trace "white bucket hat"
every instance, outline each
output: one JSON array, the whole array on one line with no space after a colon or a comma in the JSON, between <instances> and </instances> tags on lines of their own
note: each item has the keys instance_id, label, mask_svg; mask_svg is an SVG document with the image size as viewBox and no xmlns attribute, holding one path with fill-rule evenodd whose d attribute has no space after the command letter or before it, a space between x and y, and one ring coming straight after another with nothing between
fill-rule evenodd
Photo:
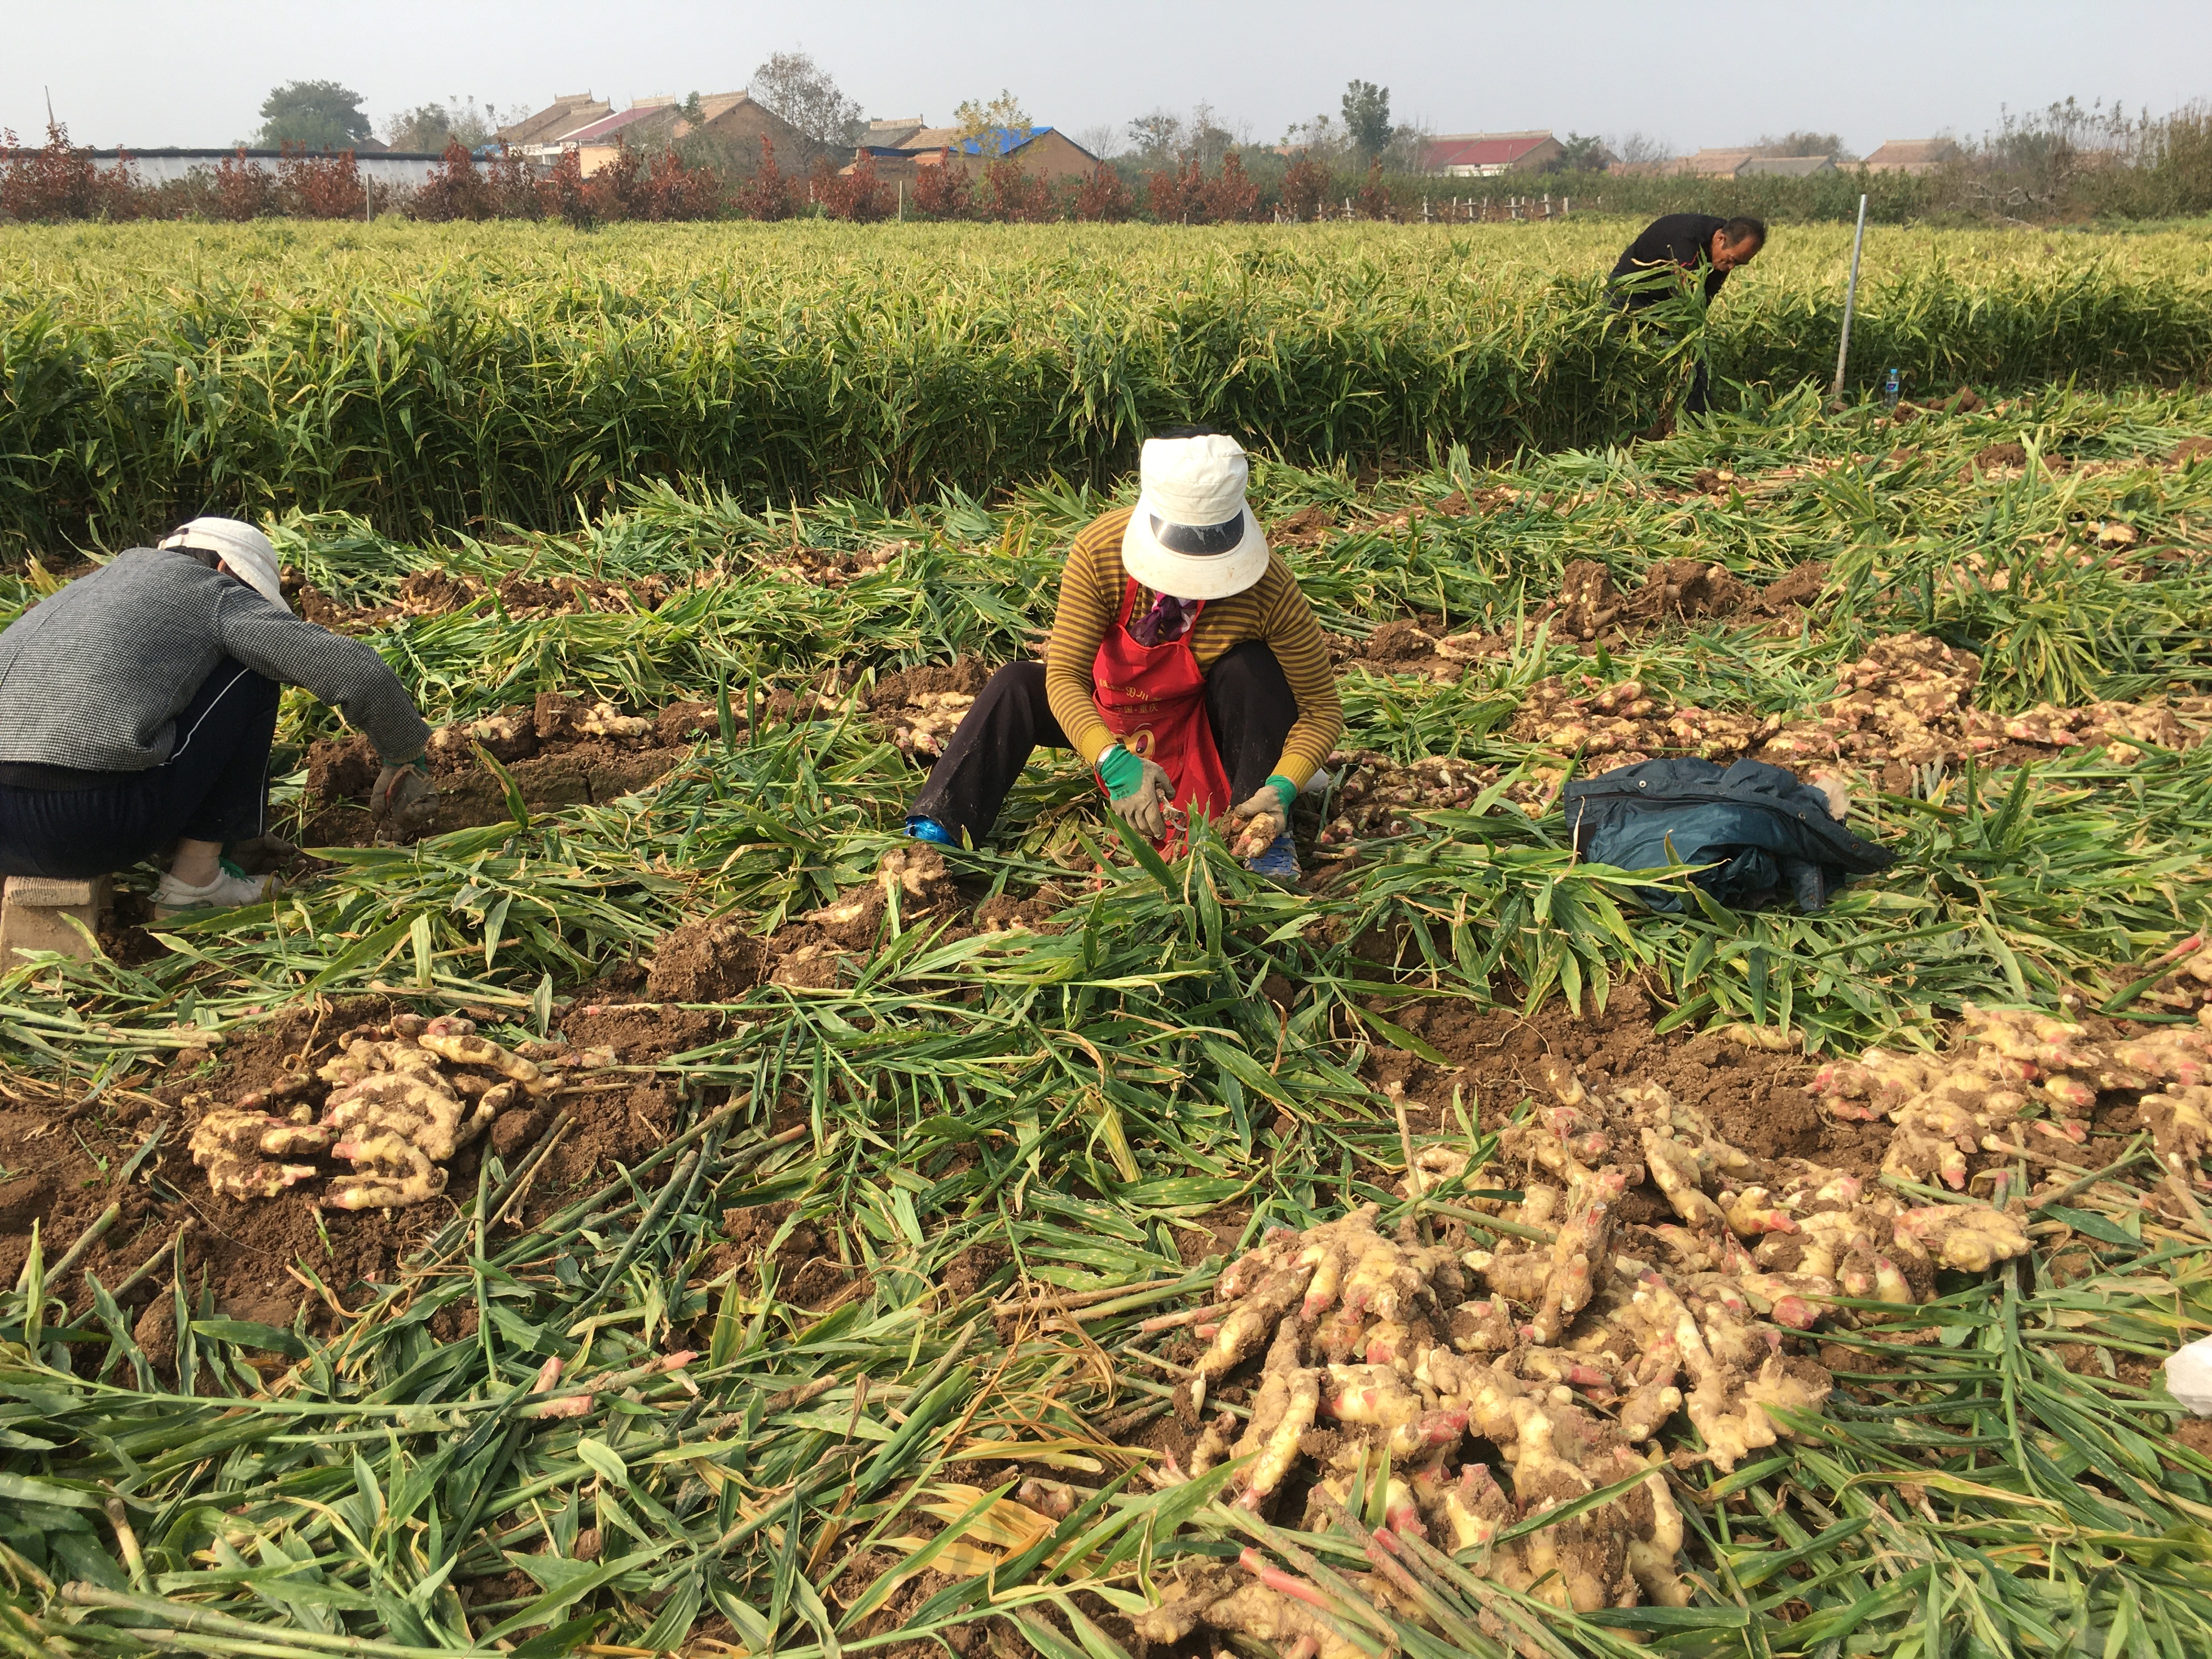
<instances>
[{"instance_id":1,"label":"white bucket hat","mask_svg":"<svg viewBox=\"0 0 2212 1659\"><path fill-rule=\"evenodd\" d=\"M1216 435L1147 440L1140 454L1140 495L1122 539L1122 564L1127 574L1153 591L1182 599L1207 600L1227 598L1255 586L1267 572L1270 550L1245 497L1249 465L1234 438Z\"/></svg>"},{"instance_id":2,"label":"white bucket hat","mask_svg":"<svg viewBox=\"0 0 2212 1659\"><path fill-rule=\"evenodd\" d=\"M159 544L163 549L187 548L216 553L232 573L274 605L289 609L282 592L279 566L272 543L258 528L242 521L225 517L200 517L190 521Z\"/></svg>"}]
</instances>

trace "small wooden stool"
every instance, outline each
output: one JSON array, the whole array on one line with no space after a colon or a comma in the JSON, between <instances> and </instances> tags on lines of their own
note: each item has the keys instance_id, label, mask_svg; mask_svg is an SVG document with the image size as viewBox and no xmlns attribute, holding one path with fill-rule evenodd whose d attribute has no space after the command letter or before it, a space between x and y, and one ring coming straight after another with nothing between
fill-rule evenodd
<instances>
[{"instance_id":1,"label":"small wooden stool","mask_svg":"<svg viewBox=\"0 0 2212 1659\"><path fill-rule=\"evenodd\" d=\"M94 948L66 919L73 917L96 933L102 915L112 908L112 881L109 876L78 880L64 880L21 877L6 878L4 894L0 894L0 971L19 965L15 957L17 951L55 951L78 960L91 960Z\"/></svg>"}]
</instances>

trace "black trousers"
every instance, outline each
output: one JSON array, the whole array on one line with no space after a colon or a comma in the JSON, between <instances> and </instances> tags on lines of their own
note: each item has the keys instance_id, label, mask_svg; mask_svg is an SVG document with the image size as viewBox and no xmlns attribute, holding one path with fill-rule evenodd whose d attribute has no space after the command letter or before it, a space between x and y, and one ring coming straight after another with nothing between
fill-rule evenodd
<instances>
[{"instance_id":1,"label":"black trousers","mask_svg":"<svg viewBox=\"0 0 2212 1659\"><path fill-rule=\"evenodd\" d=\"M278 684L227 658L220 661L176 719L176 748L164 763L139 772L97 773L22 767L1 769L0 788L0 874L75 880L109 873L137 863L180 838L224 843L250 839L264 833L268 764L278 708Z\"/></svg>"},{"instance_id":2,"label":"black trousers","mask_svg":"<svg viewBox=\"0 0 2212 1659\"><path fill-rule=\"evenodd\" d=\"M997 670L962 721L910 810L979 843L990 830L1009 792L1036 746L1072 747L1047 702L1043 664L1021 661ZM1274 655L1264 643L1249 641L1224 653L1206 674L1205 702L1209 725L1236 801L1242 802L1261 787L1279 763L1283 744L1297 718L1296 699Z\"/></svg>"}]
</instances>

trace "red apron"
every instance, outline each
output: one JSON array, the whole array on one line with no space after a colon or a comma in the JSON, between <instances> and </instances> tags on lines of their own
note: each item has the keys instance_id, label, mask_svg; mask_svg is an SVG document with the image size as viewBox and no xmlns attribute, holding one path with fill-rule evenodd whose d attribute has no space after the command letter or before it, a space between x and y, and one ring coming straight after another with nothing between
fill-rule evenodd
<instances>
[{"instance_id":1,"label":"red apron","mask_svg":"<svg viewBox=\"0 0 2212 1659\"><path fill-rule=\"evenodd\" d=\"M1190 645L1204 602L1176 641L1153 647L1142 646L1131 637L1127 628L1140 585L1128 578L1120 614L1099 647L1093 665L1094 704L1103 724L1129 751L1163 766L1176 783L1175 807L1209 816L1224 813L1231 805L1231 786L1214 742L1204 703L1205 680ZM1171 827L1164 846L1182 842L1181 827Z\"/></svg>"}]
</instances>

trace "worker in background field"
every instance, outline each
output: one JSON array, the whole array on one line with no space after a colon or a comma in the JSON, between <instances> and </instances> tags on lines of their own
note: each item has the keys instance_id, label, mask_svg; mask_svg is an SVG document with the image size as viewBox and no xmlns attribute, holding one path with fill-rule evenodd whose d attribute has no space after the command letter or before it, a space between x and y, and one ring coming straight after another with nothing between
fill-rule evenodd
<instances>
[{"instance_id":1,"label":"worker in background field","mask_svg":"<svg viewBox=\"0 0 2212 1659\"><path fill-rule=\"evenodd\" d=\"M1615 305L1632 314L1674 296L1679 291L1674 273L1703 274L1703 296L1708 303L1717 295L1730 271L1747 264L1760 252L1767 235L1764 222L1748 216L1728 217L1680 212L1654 221L1625 251L1610 275ZM1702 415L1708 407L1709 369L1701 355L1682 411Z\"/></svg>"},{"instance_id":2,"label":"worker in background field","mask_svg":"<svg viewBox=\"0 0 2212 1659\"><path fill-rule=\"evenodd\" d=\"M1091 763L1113 811L1155 843L1170 838L1171 811L1225 817L1249 868L1282 881L1299 874L1288 817L1296 793L1322 764L1343 729L1342 711L1319 623L1288 568L1269 549L1245 497L1249 463L1235 440L1206 428L1178 428L1143 445L1138 504L1103 514L1078 534L1064 570L1045 662L1013 663L995 672L958 727L911 809L908 829L918 838L954 845L983 839L1035 746L1073 748Z\"/></svg>"},{"instance_id":3,"label":"worker in background field","mask_svg":"<svg viewBox=\"0 0 2212 1659\"><path fill-rule=\"evenodd\" d=\"M283 598L276 551L262 532L234 519L198 518L154 548L131 549L32 607L0 633L0 874L70 879L111 873L176 845L155 896L156 915L235 907L264 898L269 880L224 867L224 848L263 836L268 765L281 684L301 685L339 708L371 738L385 763L371 799L378 819L431 799L427 728L401 683L371 647L295 617Z\"/></svg>"}]
</instances>

